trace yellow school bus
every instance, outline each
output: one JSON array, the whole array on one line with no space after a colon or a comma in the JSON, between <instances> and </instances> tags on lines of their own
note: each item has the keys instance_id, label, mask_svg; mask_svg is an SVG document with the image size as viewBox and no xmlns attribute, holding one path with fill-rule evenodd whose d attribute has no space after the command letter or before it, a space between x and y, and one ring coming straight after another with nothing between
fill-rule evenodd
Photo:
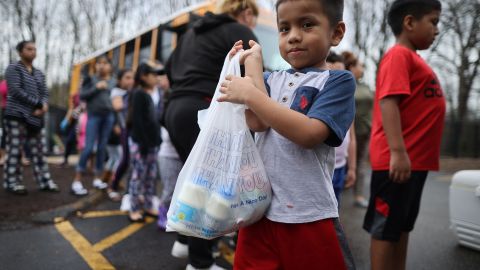
<instances>
[{"instance_id":1,"label":"yellow school bus","mask_svg":"<svg viewBox=\"0 0 480 270\"><path fill-rule=\"evenodd\" d=\"M115 43L104 49L99 50L75 63L72 68L70 87L70 95L75 94L78 90L82 75L92 74L97 57L106 55L110 59L115 70L123 68L130 68L135 69L141 62L158 60L164 64L175 47L178 36L186 30L188 26L188 22L196 16L202 16L208 11L214 12L216 8L216 1L208 1L184 9L166 18L160 23L141 32L131 37ZM260 7L257 25L254 31L263 49L265 68L271 70L279 69L286 67L286 64L280 56L278 49L278 36L276 24L275 14L270 10Z\"/></svg>"}]
</instances>

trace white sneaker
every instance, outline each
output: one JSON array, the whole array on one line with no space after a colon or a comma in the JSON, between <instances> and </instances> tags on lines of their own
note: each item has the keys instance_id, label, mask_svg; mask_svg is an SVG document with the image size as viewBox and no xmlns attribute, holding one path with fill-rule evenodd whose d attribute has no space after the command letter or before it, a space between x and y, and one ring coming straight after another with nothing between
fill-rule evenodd
<instances>
[{"instance_id":1,"label":"white sneaker","mask_svg":"<svg viewBox=\"0 0 480 270\"><path fill-rule=\"evenodd\" d=\"M128 194L124 194L122 198L120 209L120 210L125 211L129 211L131 210L131 206L130 195Z\"/></svg>"},{"instance_id":2,"label":"white sneaker","mask_svg":"<svg viewBox=\"0 0 480 270\"><path fill-rule=\"evenodd\" d=\"M186 270L226 270L226 269L219 266L215 264L214 264L211 266L207 268L196 268L189 264L188 264L186 268Z\"/></svg>"},{"instance_id":3,"label":"white sneaker","mask_svg":"<svg viewBox=\"0 0 480 270\"><path fill-rule=\"evenodd\" d=\"M93 183L93 187L95 187L97 189L102 190L107 188L108 186L109 185L101 180L102 179L97 178L95 179L94 179Z\"/></svg>"},{"instance_id":4,"label":"white sneaker","mask_svg":"<svg viewBox=\"0 0 480 270\"><path fill-rule=\"evenodd\" d=\"M175 241L171 251L171 255L174 257L182 259L184 259L188 258L189 255L188 246L187 244L180 243L179 241ZM187 268L188 270L188 265Z\"/></svg>"},{"instance_id":5,"label":"white sneaker","mask_svg":"<svg viewBox=\"0 0 480 270\"><path fill-rule=\"evenodd\" d=\"M71 187L71 193L77 196L83 196L88 194L88 190L84 188L82 182L78 181L73 181Z\"/></svg>"},{"instance_id":6,"label":"white sneaker","mask_svg":"<svg viewBox=\"0 0 480 270\"><path fill-rule=\"evenodd\" d=\"M160 200L158 196L154 195L152 198L152 209L159 209L160 205Z\"/></svg>"}]
</instances>

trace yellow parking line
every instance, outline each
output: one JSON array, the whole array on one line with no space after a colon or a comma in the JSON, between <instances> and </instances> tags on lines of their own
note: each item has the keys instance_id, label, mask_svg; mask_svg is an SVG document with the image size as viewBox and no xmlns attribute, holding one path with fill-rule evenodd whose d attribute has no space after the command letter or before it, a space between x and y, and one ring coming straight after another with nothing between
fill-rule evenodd
<instances>
[{"instance_id":1,"label":"yellow parking line","mask_svg":"<svg viewBox=\"0 0 480 270\"><path fill-rule=\"evenodd\" d=\"M95 270L98 269L116 269L110 263L101 253L96 251L89 241L82 236L72 225L69 221L64 221L55 224L55 226L62 235L74 248L91 268Z\"/></svg>"},{"instance_id":2,"label":"yellow parking line","mask_svg":"<svg viewBox=\"0 0 480 270\"><path fill-rule=\"evenodd\" d=\"M102 240L94 245L93 248L95 251L100 252L110 247L123 240L132 234L139 230L144 226L149 223L151 223L155 220L147 216L146 222L144 223L135 223L130 225L111 235Z\"/></svg>"},{"instance_id":3,"label":"yellow parking line","mask_svg":"<svg viewBox=\"0 0 480 270\"><path fill-rule=\"evenodd\" d=\"M77 215L78 216L82 218L90 218L107 217L112 216L125 215L129 212L126 211L116 210L108 210L104 211L91 211L84 213L78 212Z\"/></svg>"}]
</instances>

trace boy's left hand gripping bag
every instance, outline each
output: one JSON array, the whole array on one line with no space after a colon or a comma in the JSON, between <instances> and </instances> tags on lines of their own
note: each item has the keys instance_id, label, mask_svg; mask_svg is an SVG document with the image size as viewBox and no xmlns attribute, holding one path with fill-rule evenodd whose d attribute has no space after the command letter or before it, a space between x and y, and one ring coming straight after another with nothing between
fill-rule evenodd
<instances>
[{"instance_id":1,"label":"boy's left hand gripping bag","mask_svg":"<svg viewBox=\"0 0 480 270\"><path fill-rule=\"evenodd\" d=\"M182 234L208 239L215 238L230 233L255 222L262 218L270 204L272 196L271 186L266 173L264 166L247 125L245 117L245 106L226 102L220 103L216 100L220 95L219 88L226 75L230 74L240 76L239 53L231 59L226 57L217 88L211 104L207 110L199 112L199 123L201 130L196 142L188 158L179 175L168 213L167 231L176 231Z\"/></svg>"}]
</instances>

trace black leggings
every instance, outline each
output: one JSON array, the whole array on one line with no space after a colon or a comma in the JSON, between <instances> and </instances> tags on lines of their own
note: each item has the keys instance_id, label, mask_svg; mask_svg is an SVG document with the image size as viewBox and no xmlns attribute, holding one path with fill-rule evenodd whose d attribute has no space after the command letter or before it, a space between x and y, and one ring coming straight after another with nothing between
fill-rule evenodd
<instances>
[{"instance_id":1,"label":"black leggings","mask_svg":"<svg viewBox=\"0 0 480 270\"><path fill-rule=\"evenodd\" d=\"M122 129L121 136L122 156L119 164L115 173L114 178L111 184L111 186L112 190L117 191L119 190L119 184L124 175L128 170L130 162L130 152L128 138L129 140L129 135L128 130L124 129ZM126 189L128 192L128 185L127 183Z\"/></svg>"},{"instance_id":2,"label":"black leggings","mask_svg":"<svg viewBox=\"0 0 480 270\"><path fill-rule=\"evenodd\" d=\"M65 141L64 146L65 144L64 157L64 163L68 163L68 158L74 151L76 147L77 143L76 135L77 137L76 130L76 125L72 124L71 125L67 130L67 133L65 137Z\"/></svg>"},{"instance_id":3,"label":"black leggings","mask_svg":"<svg viewBox=\"0 0 480 270\"><path fill-rule=\"evenodd\" d=\"M165 116L165 126L169 133L171 140L179 155L182 162L185 162L196 141L198 135L200 131L197 121L197 115L198 111L208 108L210 104L210 99L199 96L182 96L174 99L170 101L166 109Z\"/></svg>"},{"instance_id":4,"label":"black leggings","mask_svg":"<svg viewBox=\"0 0 480 270\"><path fill-rule=\"evenodd\" d=\"M169 133L171 140L179 155L182 162L185 162L193 147L200 131L197 121L197 115L198 111L208 108L211 99L207 97L195 96L184 96L170 100L165 113L165 126ZM196 268L206 268L211 266L215 261L212 255L213 240L207 240L199 238L178 235L178 241L189 245L189 263Z\"/></svg>"}]
</instances>

